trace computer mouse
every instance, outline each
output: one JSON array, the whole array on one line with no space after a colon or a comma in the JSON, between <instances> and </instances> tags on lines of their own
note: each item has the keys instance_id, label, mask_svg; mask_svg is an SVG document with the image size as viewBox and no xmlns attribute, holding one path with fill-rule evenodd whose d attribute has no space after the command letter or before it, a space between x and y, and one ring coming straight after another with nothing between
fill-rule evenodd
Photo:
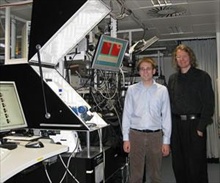
<instances>
[{"instance_id":1,"label":"computer mouse","mask_svg":"<svg viewBox=\"0 0 220 183\"><path fill-rule=\"evenodd\" d=\"M25 146L27 148L43 148L44 146L42 142L40 141L32 141L28 142Z\"/></svg>"},{"instance_id":2,"label":"computer mouse","mask_svg":"<svg viewBox=\"0 0 220 183\"><path fill-rule=\"evenodd\" d=\"M112 112L110 112L103 115L106 117L112 117L116 115Z\"/></svg>"},{"instance_id":3,"label":"computer mouse","mask_svg":"<svg viewBox=\"0 0 220 183\"><path fill-rule=\"evenodd\" d=\"M95 127L98 126L94 123L85 123L87 124L89 128Z\"/></svg>"}]
</instances>

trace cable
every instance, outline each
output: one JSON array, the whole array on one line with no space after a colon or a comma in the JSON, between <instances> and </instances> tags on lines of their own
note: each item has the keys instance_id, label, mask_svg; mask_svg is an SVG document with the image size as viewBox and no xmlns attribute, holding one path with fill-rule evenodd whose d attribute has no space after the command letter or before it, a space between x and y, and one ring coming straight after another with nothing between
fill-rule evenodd
<instances>
[{"instance_id":1,"label":"cable","mask_svg":"<svg viewBox=\"0 0 220 183\"><path fill-rule=\"evenodd\" d=\"M94 90L99 93L100 93L103 98L106 99L110 100L114 98L117 92L117 88L115 84L114 87L115 85L115 89L111 97L110 94L111 89L113 89L112 85L110 89L109 86L110 83L109 81L111 78L112 80L112 77L109 79L108 78L105 74L106 74L105 72L101 71L100 72L102 75L104 80L103 81L100 86L102 87L97 87L97 90L95 87ZM117 79L118 77L117 72L115 76ZM103 94L105 93L106 95ZM99 84L98 82L97 84ZM107 95L109 96L106 96Z\"/></svg>"},{"instance_id":2,"label":"cable","mask_svg":"<svg viewBox=\"0 0 220 183\"><path fill-rule=\"evenodd\" d=\"M122 83L123 87L125 87L125 79L124 70L123 72L122 67L119 68L119 69L122 76L123 81L122 79L123 82Z\"/></svg>"},{"instance_id":3,"label":"cable","mask_svg":"<svg viewBox=\"0 0 220 183\"><path fill-rule=\"evenodd\" d=\"M68 172L71 177L76 181L74 182L80 183L71 172L69 169L70 162L72 157L73 157L74 152L79 148L80 143L79 138L77 138L77 142L75 147L73 151L70 155L67 162L67 166L63 160L62 156L59 154L58 156L60 159L66 171L65 172L60 181L60 183L62 183L65 177L67 172ZM52 183L52 181L49 174L47 170L47 162L45 161L43 161L44 168L47 178L50 183Z\"/></svg>"},{"instance_id":4,"label":"cable","mask_svg":"<svg viewBox=\"0 0 220 183\"><path fill-rule=\"evenodd\" d=\"M105 152L103 146L102 139L102 135L101 130L103 129L99 129L98 132L100 144L100 148L103 155L103 183L105 183Z\"/></svg>"},{"instance_id":5,"label":"cable","mask_svg":"<svg viewBox=\"0 0 220 183\"><path fill-rule=\"evenodd\" d=\"M47 178L50 183L52 183L51 179L47 170L47 165L46 167L47 163L43 162L44 168Z\"/></svg>"},{"instance_id":6,"label":"cable","mask_svg":"<svg viewBox=\"0 0 220 183\"><path fill-rule=\"evenodd\" d=\"M60 183L62 183L67 173L69 173L70 176L78 183L80 182L76 179L76 178L71 172L69 169L69 165L72 157L73 157L74 153L79 147L80 141L79 142L79 138L78 136L76 145L73 151L70 155L68 159L67 164L64 163L66 162L64 162L62 157L60 154L59 157L66 171L65 172L63 175L63 176L60 181Z\"/></svg>"},{"instance_id":7,"label":"cable","mask_svg":"<svg viewBox=\"0 0 220 183\"><path fill-rule=\"evenodd\" d=\"M60 154L59 157L62 163L66 170L61 180L60 179L60 183L62 183L62 181L63 181L65 177L67 172L68 172L71 177L78 183L80 183L76 178L71 172L69 169L70 160L72 157L72 153L68 160L67 165L66 165L61 156Z\"/></svg>"},{"instance_id":8,"label":"cable","mask_svg":"<svg viewBox=\"0 0 220 183\"><path fill-rule=\"evenodd\" d=\"M111 10L110 14L113 18L118 20L119 19L123 19L125 16L124 12L124 8L122 6L121 2L117 0L115 0L117 3L116 4L120 10L120 13L116 15L116 14L111 12L113 12L113 1L111 0L110 1L110 7L112 11Z\"/></svg>"},{"instance_id":9,"label":"cable","mask_svg":"<svg viewBox=\"0 0 220 183\"><path fill-rule=\"evenodd\" d=\"M130 170L129 166L130 168L130 161L129 157L126 157L126 165L125 163L126 169L126 181L125 182L127 183L129 180Z\"/></svg>"},{"instance_id":10,"label":"cable","mask_svg":"<svg viewBox=\"0 0 220 183\"><path fill-rule=\"evenodd\" d=\"M126 15L131 16L132 19L139 25L140 25L141 28L143 28L143 33L142 40L145 36L146 32L147 29L148 31L148 28L146 28L145 24L141 22L139 18L134 14L132 10L126 7L125 0L114 0L118 3L116 3L119 7L120 11L119 15L117 15L114 13L113 12L113 4L112 0L110 2L111 11L112 10L110 14L114 19L119 20L123 19Z\"/></svg>"},{"instance_id":11,"label":"cable","mask_svg":"<svg viewBox=\"0 0 220 183\"><path fill-rule=\"evenodd\" d=\"M100 111L102 111L102 107L101 109L100 104L101 104L105 101L103 99L99 104L96 100L96 96L95 98L93 93L91 93L93 99L97 107L98 107Z\"/></svg>"}]
</instances>

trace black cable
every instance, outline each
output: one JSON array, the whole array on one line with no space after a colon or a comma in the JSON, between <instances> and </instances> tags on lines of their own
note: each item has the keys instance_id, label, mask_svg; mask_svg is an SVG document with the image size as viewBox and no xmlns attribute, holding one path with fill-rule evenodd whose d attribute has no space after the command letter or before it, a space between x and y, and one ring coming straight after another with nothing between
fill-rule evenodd
<instances>
[{"instance_id":1,"label":"black cable","mask_svg":"<svg viewBox=\"0 0 220 183\"><path fill-rule=\"evenodd\" d=\"M42 88L43 98L45 110L45 118L48 119L51 117L51 116L49 112L48 114L47 105L46 99L44 86L43 75L41 62L40 53L41 46L38 44L37 46L36 44L37 54L39 65L40 74L41 78L41 82Z\"/></svg>"}]
</instances>

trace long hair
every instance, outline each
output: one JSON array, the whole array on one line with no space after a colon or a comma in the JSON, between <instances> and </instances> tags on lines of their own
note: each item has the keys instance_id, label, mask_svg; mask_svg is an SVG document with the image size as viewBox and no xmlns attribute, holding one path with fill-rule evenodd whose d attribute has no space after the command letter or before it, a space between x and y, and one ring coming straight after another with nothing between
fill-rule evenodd
<instances>
[{"instance_id":1,"label":"long hair","mask_svg":"<svg viewBox=\"0 0 220 183\"><path fill-rule=\"evenodd\" d=\"M180 70L180 68L177 63L177 61L176 54L178 50L181 50L186 52L187 53L188 53L190 59L190 63L192 67L196 67L198 66L197 64L197 60L195 55L192 49L189 47L183 44L181 44L177 46L174 50L172 56L173 66L174 64L175 69Z\"/></svg>"}]
</instances>

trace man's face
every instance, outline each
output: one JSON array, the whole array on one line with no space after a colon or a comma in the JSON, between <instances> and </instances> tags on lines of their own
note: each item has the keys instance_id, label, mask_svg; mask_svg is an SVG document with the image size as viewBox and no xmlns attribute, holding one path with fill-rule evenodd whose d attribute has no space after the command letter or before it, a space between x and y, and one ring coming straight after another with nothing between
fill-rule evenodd
<instances>
[{"instance_id":1,"label":"man's face","mask_svg":"<svg viewBox=\"0 0 220 183\"><path fill-rule=\"evenodd\" d=\"M145 62L141 63L141 64L139 68L139 73L143 81L150 81L153 77L154 73L155 75L156 70L154 69L153 68L151 64L146 62Z\"/></svg>"},{"instance_id":2,"label":"man's face","mask_svg":"<svg viewBox=\"0 0 220 183\"><path fill-rule=\"evenodd\" d=\"M189 54L186 52L182 50L177 50L176 55L176 60L177 64L180 68L181 69L185 69L185 70L189 69L191 65L190 60Z\"/></svg>"}]
</instances>

